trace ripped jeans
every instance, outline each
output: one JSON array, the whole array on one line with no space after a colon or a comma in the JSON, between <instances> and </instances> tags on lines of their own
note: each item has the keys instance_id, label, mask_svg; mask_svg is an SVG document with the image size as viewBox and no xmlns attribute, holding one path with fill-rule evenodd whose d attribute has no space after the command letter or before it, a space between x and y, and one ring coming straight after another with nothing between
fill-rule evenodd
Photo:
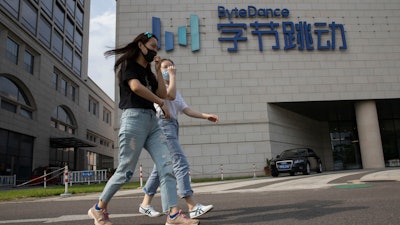
<instances>
[{"instance_id":1,"label":"ripped jeans","mask_svg":"<svg viewBox=\"0 0 400 225\"><path fill-rule=\"evenodd\" d=\"M123 111L121 119L121 124L119 132L119 163L115 172L106 185L100 197L101 201L108 203L114 195L121 187L130 180L133 174L141 152L144 147L149 153L158 169L158 173L160 176L160 185L161 197L163 208L169 208L177 205L178 199L176 189L176 179L173 173L172 163L169 150L168 150L165 138L157 122L158 120L154 111L150 109L139 109L131 108Z\"/></svg>"},{"instance_id":2,"label":"ripped jeans","mask_svg":"<svg viewBox=\"0 0 400 225\"><path fill-rule=\"evenodd\" d=\"M167 142L173 163L173 168L177 181L178 193L181 198L189 197L193 195L193 191L191 187L189 171L189 164L182 148L179 142L179 122L175 119L166 119L160 118L158 122L163 132L167 139ZM153 170L148 179L143 189L144 193L151 196L155 195L160 182L157 169L158 167L154 164ZM164 213L168 208L163 208Z\"/></svg>"}]
</instances>

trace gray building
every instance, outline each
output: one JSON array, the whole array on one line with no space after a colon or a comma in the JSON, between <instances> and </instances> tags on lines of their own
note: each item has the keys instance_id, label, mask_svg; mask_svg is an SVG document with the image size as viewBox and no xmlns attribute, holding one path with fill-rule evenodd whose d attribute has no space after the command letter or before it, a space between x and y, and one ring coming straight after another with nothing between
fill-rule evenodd
<instances>
[{"instance_id":1,"label":"gray building","mask_svg":"<svg viewBox=\"0 0 400 225\"><path fill-rule=\"evenodd\" d=\"M191 164L191 175L197 177L219 176L222 170L226 176L252 175L254 170L261 175L267 159L275 156L285 149L297 147L311 147L323 158L324 170L338 170L360 168L382 168L389 166L399 166L400 148L400 60L399 48L400 30L399 1L388 0L376 1L360 0L332 1L328 0L308 1L257 0L249 1L240 0L218 1L209 0L199 1L190 0L162 1L117 0L117 45L126 44L142 31L154 32L159 39L159 56L173 59L177 67L177 86L183 97L192 108L205 112L216 113L221 117L218 125L184 116L180 117L180 140ZM151 169L153 164L148 154L144 152L140 160L144 170L144 177Z\"/></svg>"},{"instance_id":2,"label":"gray building","mask_svg":"<svg viewBox=\"0 0 400 225\"><path fill-rule=\"evenodd\" d=\"M103 169L114 168L113 162L114 150L114 132L113 128L114 102L87 75L88 55L90 0L0 0L0 7L0 175L7 175L16 174L19 181L29 180L32 170L38 167L61 167L66 164L73 170Z\"/></svg>"}]
</instances>

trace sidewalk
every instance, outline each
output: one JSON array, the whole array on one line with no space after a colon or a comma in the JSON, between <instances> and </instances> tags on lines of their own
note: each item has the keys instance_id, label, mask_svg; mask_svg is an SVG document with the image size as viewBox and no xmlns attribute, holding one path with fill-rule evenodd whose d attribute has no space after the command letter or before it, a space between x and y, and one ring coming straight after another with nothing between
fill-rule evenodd
<instances>
[{"instance_id":1,"label":"sidewalk","mask_svg":"<svg viewBox=\"0 0 400 225\"><path fill-rule=\"evenodd\" d=\"M398 168L388 169L387 167L384 171L380 171L368 174L364 176L359 180L362 182L367 182L386 181L400 181L400 168L396 167Z\"/></svg>"},{"instance_id":2,"label":"sidewalk","mask_svg":"<svg viewBox=\"0 0 400 225\"><path fill-rule=\"evenodd\" d=\"M220 193L255 192L276 191L308 189L328 188L334 186L343 184L388 181L400 181L400 167L394 168L387 168L383 170L370 170L362 169L358 170L336 171L329 171L318 174L304 175L271 177L260 177L245 179L231 180L227 180L208 182L192 183L192 188L196 194L207 193L211 193L216 194ZM94 200L99 198L100 193L92 193L88 194L75 194L68 197L55 197L38 199L35 201L49 201L50 198L53 201L70 201L88 199ZM115 194L115 197L138 196L142 196L143 192L141 188L136 189L120 190Z\"/></svg>"}]
</instances>

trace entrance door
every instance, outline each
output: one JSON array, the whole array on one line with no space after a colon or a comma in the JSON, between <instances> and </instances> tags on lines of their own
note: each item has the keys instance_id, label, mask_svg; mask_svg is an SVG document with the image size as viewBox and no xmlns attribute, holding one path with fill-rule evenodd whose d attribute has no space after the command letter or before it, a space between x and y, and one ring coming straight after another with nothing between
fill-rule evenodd
<instances>
[{"instance_id":1,"label":"entrance door","mask_svg":"<svg viewBox=\"0 0 400 225\"><path fill-rule=\"evenodd\" d=\"M362 168L361 156L360 151L358 138L356 126L354 121L337 121L335 122L330 122L330 129L331 145L333 156L334 170L358 169Z\"/></svg>"}]
</instances>

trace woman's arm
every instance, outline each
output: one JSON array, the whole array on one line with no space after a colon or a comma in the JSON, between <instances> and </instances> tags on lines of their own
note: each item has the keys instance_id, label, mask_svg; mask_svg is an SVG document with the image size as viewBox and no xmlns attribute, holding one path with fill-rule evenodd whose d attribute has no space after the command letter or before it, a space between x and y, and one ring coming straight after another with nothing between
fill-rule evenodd
<instances>
[{"instance_id":1,"label":"woman's arm","mask_svg":"<svg viewBox=\"0 0 400 225\"><path fill-rule=\"evenodd\" d=\"M141 84L139 80L135 79L132 79L128 81L129 86L132 91L139 96L146 99L147 100L157 104L162 105L164 101L160 97L156 95L148 89L143 85ZM164 89L165 91L165 88Z\"/></svg>"},{"instance_id":2,"label":"woman's arm","mask_svg":"<svg viewBox=\"0 0 400 225\"><path fill-rule=\"evenodd\" d=\"M168 109L166 105L164 104L164 100L149 90L144 86L141 84L139 80L135 79L132 79L128 81L128 84L131 90L136 94L141 97L146 99L147 100L157 104L160 106L164 113L164 115L167 119L170 118L170 114ZM165 86L164 84L164 88L165 90Z\"/></svg>"},{"instance_id":3,"label":"woman's arm","mask_svg":"<svg viewBox=\"0 0 400 225\"><path fill-rule=\"evenodd\" d=\"M176 81L175 77L176 73L176 67L174 66L170 66L167 68L169 75L169 81L167 91L167 100L171 100L171 101L175 100L176 96L176 91L177 93L176 86Z\"/></svg>"},{"instance_id":4,"label":"woman's arm","mask_svg":"<svg viewBox=\"0 0 400 225\"><path fill-rule=\"evenodd\" d=\"M217 123L219 119L217 115L204 113L193 110L190 108L188 107L183 110L183 112L184 114L190 117L204 119L206 119L212 122Z\"/></svg>"},{"instance_id":5,"label":"woman's arm","mask_svg":"<svg viewBox=\"0 0 400 225\"><path fill-rule=\"evenodd\" d=\"M160 57L156 55L154 59L155 61L156 79L158 83L158 87L156 91L156 95L161 98L163 99L167 99L167 91L164 80L162 76L161 67Z\"/></svg>"}]
</instances>

